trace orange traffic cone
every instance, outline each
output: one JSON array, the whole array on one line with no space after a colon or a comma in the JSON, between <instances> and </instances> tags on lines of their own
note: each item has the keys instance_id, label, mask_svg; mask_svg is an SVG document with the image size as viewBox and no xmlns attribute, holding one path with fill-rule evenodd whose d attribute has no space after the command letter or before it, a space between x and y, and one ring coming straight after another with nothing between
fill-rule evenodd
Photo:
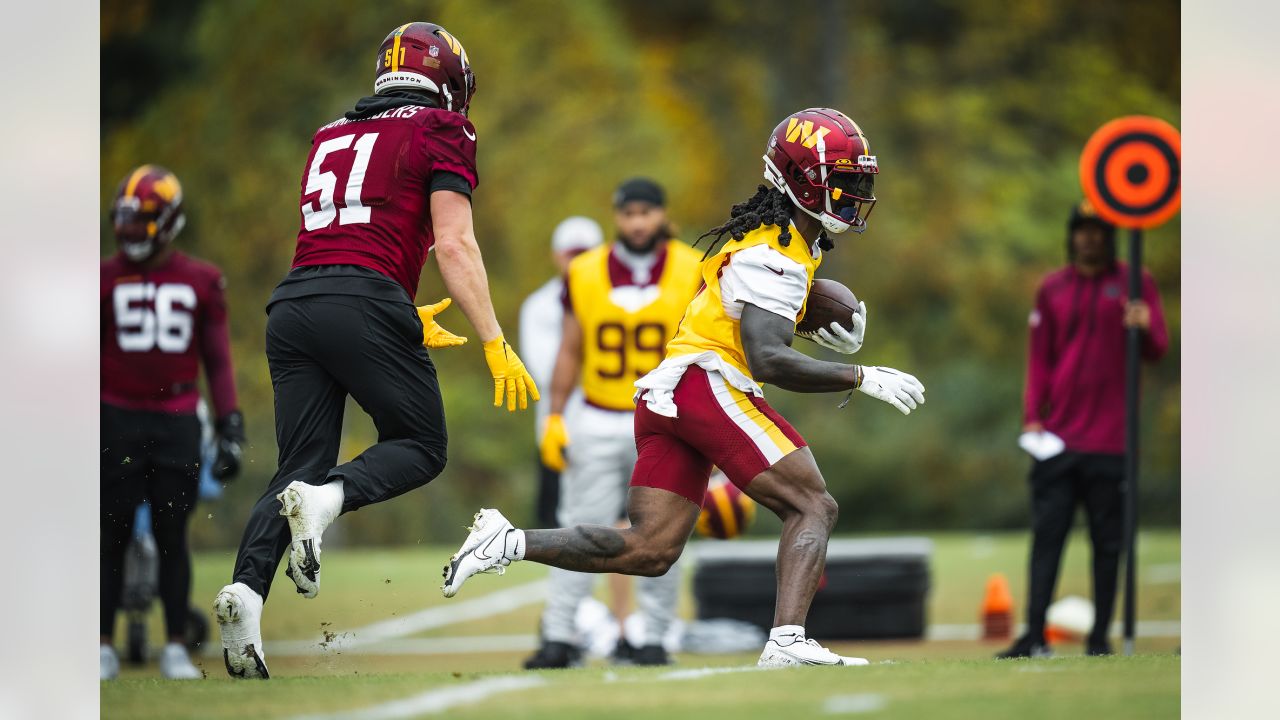
<instances>
[{"instance_id":1,"label":"orange traffic cone","mask_svg":"<svg viewBox=\"0 0 1280 720\"><path fill-rule=\"evenodd\" d=\"M1000 573L994 573L987 581L985 597L981 611L983 624L983 640L998 641L1008 640L1012 636L1013 622L1013 601L1006 577Z\"/></svg>"}]
</instances>

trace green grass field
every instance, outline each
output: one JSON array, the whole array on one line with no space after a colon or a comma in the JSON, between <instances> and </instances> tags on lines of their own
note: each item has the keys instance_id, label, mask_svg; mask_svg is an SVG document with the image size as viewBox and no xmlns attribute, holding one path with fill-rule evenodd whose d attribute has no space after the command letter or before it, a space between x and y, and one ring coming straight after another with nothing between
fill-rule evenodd
<instances>
[{"instance_id":1,"label":"green grass field","mask_svg":"<svg viewBox=\"0 0 1280 720\"><path fill-rule=\"evenodd\" d=\"M541 603L528 601L506 612L448 624L430 623L398 639L411 645L343 648L342 638L361 637L362 627L528 585L546 576L542 567L518 563L503 577L481 577L470 582L458 599L445 601L438 592L440 567L452 548L425 546L392 550L349 550L326 546L322 595L309 601L293 594L291 583L281 575L264 614L264 635L272 679L267 682L231 682L223 671L215 628L209 652L196 660L209 676L202 683L161 681L154 665L125 669L120 680L101 685L103 718L283 718L305 715L360 718L428 716L459 697L475 695L475 702L444 709L451 718L511 717L528 718L695 716L735 718L855 714L865 717L1023 718L1027 717L1164 718L1178 715L1180 664L1176 621L1180 619L1179 536L1175 530L1140 535L1139 617L1176 630L1140 639L1135 657L1083 658L1077 645L1054 648L1059 656L1048 660L999 662L988 659L999 646L968 639L903 642L830 643L837 651L869 657L872 667L757 672L741 669L754 663L755 655L680 655L674 668L649 669L594 667L560 672L524 673L517 669L527 650L508 645L480 652L451 652L458 643L530 636L535 630ZM1019 607L1025 591L1026 535L1019 533L983 534L930 534L935 544L928 623L948 625L975 624L987 575L997 571L1007 574ZM197 554L193 601L207 607L230 571L232 552ZM1068 546L1058 595L1089 595L1087 540L1076 535ZM153 645L162 636L157 611L152 618ZM340 642L320 647L325 632L334 633ZM400 714L379 705L401 699ZM685 592L682 615L691 616L691 600Z\"/></svg>"}]
</instances>

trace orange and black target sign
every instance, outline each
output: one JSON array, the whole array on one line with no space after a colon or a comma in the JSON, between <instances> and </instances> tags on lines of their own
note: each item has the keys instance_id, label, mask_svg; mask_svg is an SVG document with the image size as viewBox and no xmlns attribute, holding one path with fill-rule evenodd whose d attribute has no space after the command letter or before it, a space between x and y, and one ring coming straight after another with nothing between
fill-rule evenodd
<instances>
[{"instance_id":1,"label":"orange and black target sign","mask_svg":"<svg viewBox=\"0 0 1280 720\"><path fill-rule=\"evenodd\" d=\"M1148 228L1160 225L1177 212L1180 206L1180 133L1163 120L1147 116L1127 116L1109 122L1096 131L1088 141L1080 158L1080 175L1084 194L1102 218L1120 227Z\"/></svg>"}]
</instances>

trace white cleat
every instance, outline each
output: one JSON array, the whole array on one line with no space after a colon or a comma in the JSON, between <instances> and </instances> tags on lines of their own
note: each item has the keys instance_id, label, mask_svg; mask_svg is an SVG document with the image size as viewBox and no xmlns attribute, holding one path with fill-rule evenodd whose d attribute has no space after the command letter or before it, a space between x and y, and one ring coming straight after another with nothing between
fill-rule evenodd
<instances>
[{"instance_id":1,"label":"white cleat","mask_svg":"<svg viewBox=\"0 0 1280 720\"><path fill-rule=\"evenodd\" d=\"M315 598L319 590L321 534L341 513L343 501L342 482L338 480L319 486L293 481L277 497L282 506L280 514L288 520L292 540L289 552L286 574L297 585L297 592L307 598Z\"/></svg>"},{"instance_id":2,"label":"white cleat","mask_svg":"<svg viewBox=\"0 0 1280 720\"><path fill-rule=\"evenodd\" d=\"M841 656L820 645L817 641L797 635L785 635L778 639L769 639L758 661L758 667L825 666L857 666L870 664L863 658Z\"/></svg>"},{"instance_id":3,"label":"white cleat","mask_svg":"<svg viewBox=\"0 0 1280 720\"><path fill-rule=\"evenodd\" d=\"M118 676L120 668L120 661L113 647L106 645L100 645L100 680L113 680Z\"/></svg>"},{"instance_id":4,"label":"white cleat","mask_svg":"<svg viewBox=\"0 0 1280 720\"><path fill-rule=\"evenodd\" d=\"M507 535L516 529L497 509L481 509L474 517L474 524L469 528L470 534L457 553L451 557L443 572L445 582L442 588L445 597L454 597L465 581L477 573L504 573L511 560L505 556Z\"/></svg>"},{"instance_id":5,"label":"white cleat","mask_svg":"<svg viewBox=\"0 0 1280 720\"><path fill-rule=\"evenodd\" d=\"M186 648L181 644L174 642L169 642L162 650L159 663L162 675L167 679L185 680L202 679L204 674L191 661Z\"/></svg>"},{"instance_id":6,"label":"white cleat","mask_svg":"<svg viewBox=\"0 0 1280 720\"><path fill-rule=\"evenodd\" d=\"M243 583L236 583L223 587L214 603L215 616L219 624L224 654L224 661L228 674L234 678L256 678L267 679L269 675L265 661L260 628L263 603L263 598Z\"/></svg>"}]
</instances>

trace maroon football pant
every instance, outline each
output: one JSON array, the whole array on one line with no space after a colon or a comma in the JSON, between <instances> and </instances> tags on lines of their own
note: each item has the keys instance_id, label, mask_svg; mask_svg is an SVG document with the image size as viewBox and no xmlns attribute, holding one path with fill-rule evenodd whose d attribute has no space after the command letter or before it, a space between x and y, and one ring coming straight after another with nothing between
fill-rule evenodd
<instances>
[{"instance_id":1,"label":"maroon football pant","mask_svg":"<svg viewBox=\"0 0 1280 720\"><path fill-rule=\"evenodd\" d=\"M652 412L643 400L637 403L635 430L638 456L630 485L663 489L680 495L701 507L712 466L718 466L735 485L743 489L758 475L795 450L806 445L801 435L761 397L740 391L727 383L718 372L708 372L697 366L690 366L673 392L679 417L669 418Z\"/></svg>"}]
</instances>

